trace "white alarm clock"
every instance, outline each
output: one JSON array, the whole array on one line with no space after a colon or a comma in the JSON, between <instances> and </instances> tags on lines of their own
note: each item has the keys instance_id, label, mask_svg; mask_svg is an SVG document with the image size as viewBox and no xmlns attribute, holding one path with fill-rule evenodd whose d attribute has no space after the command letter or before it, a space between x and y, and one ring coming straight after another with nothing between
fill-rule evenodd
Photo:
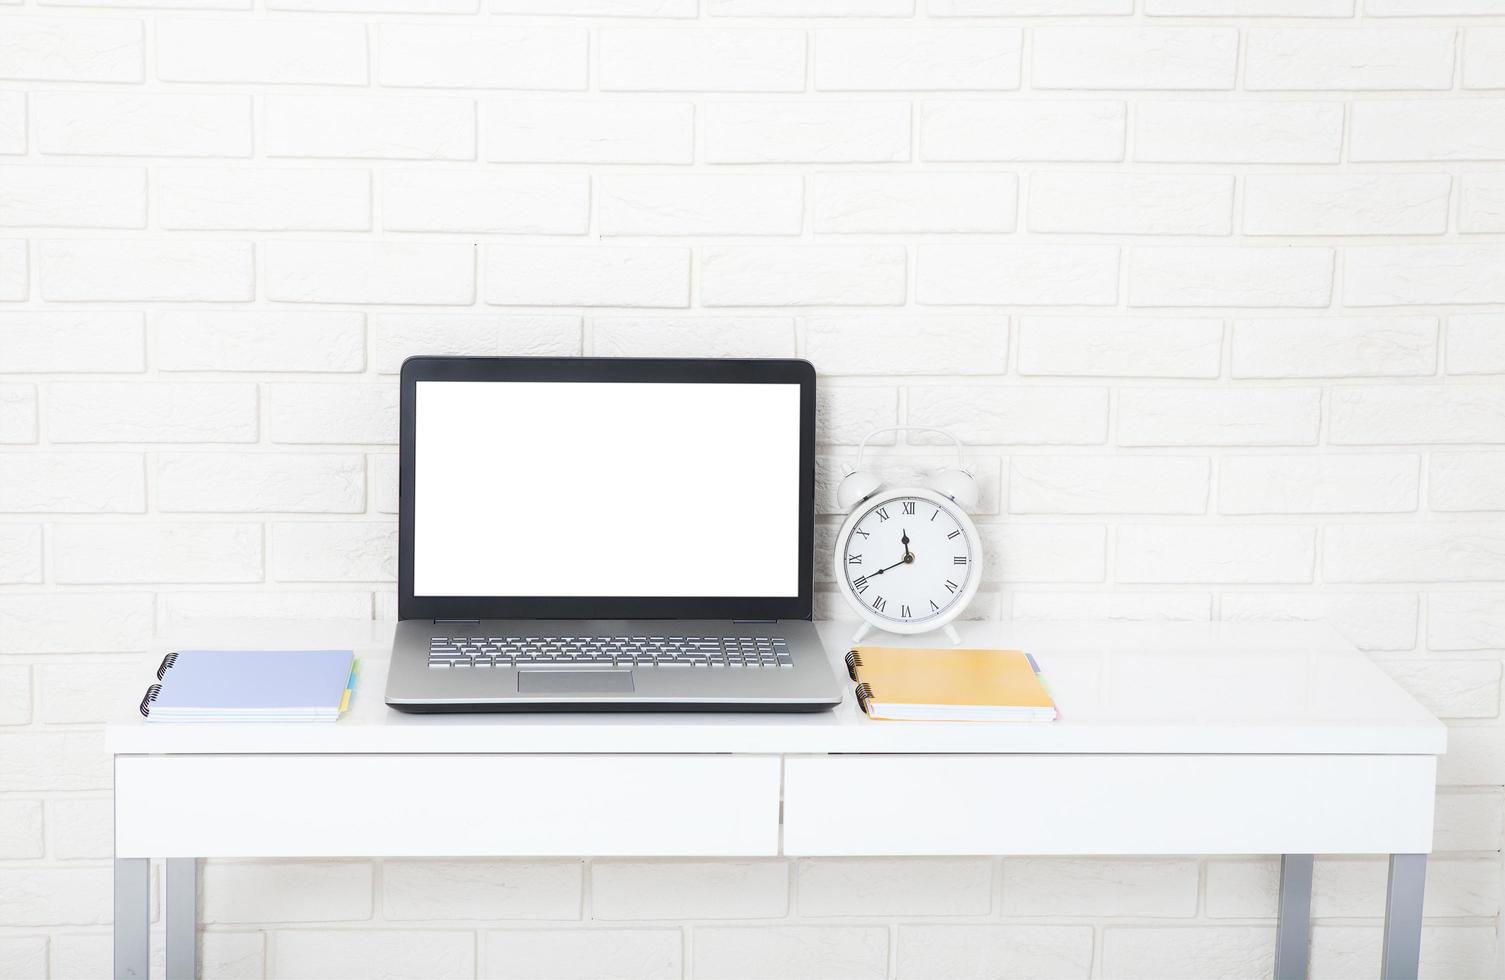
<instances>
[{"instance_id":1,"label":"white alarm clock","mask_svg":"<svg viewBox=\"0 0 1505 980\"><path fill-rule=\"evenodd\" d=\"M859 642L873 627L899 634L916 634L943 628L953 644L961 641L951 623L966 608L978 589L982 574L981 536L965 509L977 505L977 489L973 478L961 466L961 443L947 432L921 427L891 427L872 431L860 444L856 469L837 486L838 505L851 511L835 539L835 576L840 592L865 621L851 642ZM948 436L956 445L957 465L934 474L927 487L886 488L875 474L861 468L867 442L876 435L900 431L930 431Z\"/></svg>"}]
</instances>

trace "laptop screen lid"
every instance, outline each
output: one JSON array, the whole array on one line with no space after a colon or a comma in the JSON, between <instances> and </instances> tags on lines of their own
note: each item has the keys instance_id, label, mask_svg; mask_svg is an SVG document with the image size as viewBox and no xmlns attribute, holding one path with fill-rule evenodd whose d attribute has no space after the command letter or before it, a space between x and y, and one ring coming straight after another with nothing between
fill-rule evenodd
<instances>
[{"instance_id":1,"label":"laptop screen lid","mask_svg":"<svg viewBox=\"0 0 1505 980\"><path fill-rule=\"evenodd\" d=\"M399 614L400 618L653 619L808 619L811 613L814 492L815 373L801 360L414 357L401 371L399 509Z\"/></svg>"}]
</instances>

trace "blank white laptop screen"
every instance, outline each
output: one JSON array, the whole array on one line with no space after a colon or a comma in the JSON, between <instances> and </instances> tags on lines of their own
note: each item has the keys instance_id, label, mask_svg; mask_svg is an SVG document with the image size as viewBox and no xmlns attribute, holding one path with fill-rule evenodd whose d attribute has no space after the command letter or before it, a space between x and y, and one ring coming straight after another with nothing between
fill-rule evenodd
<instances>
[{"instance_id":1,"label":"blank white laptop screen","mask_svg":"<svg viewBox=\"0 0 1505 980\"><path fill-rule=\"evenodd\" d=\"M415 389L413 594L427 596L798 597L800 392L798 384L418 381Z\"/></svg>"}]
</instances>

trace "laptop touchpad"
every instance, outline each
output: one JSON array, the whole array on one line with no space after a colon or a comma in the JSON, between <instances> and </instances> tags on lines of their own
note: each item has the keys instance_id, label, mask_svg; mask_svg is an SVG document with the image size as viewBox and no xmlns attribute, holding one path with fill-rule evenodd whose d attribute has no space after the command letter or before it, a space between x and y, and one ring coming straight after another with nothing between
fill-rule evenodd
<instances>
[{"instance_id":1,"label":"laptop touchpad","mask_svg":"<svg viewBox=\"0 0 1505 980\"><path fill-rule=\"evenodd\" d=\"M632 671L624 670L595 670L573 671L523 670L518 672L518 693L562 694L583 693L629 693L634 691Z\"/></svg>"}]
</instances>

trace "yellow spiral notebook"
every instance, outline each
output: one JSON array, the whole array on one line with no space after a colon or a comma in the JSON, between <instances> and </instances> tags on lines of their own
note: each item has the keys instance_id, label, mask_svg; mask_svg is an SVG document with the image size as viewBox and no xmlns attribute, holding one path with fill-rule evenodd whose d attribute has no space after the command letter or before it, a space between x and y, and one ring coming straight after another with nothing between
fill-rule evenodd
<instances>
[{"instance_id":1,"label":"yellow spiral notebook","mask_svg":"<svg viewBox=\"0 0 1505 980\"><path fill-rule=\"evenodd\" d=\"M1021 651L967 649L915 649L862 646L851 649L845 658L850 677L857 682L857 701L870 718L894 720L1017 721L1049 721L1059 716L1055 705L1041 679L1035 659Z\"/></svg>"}]
</instances>

